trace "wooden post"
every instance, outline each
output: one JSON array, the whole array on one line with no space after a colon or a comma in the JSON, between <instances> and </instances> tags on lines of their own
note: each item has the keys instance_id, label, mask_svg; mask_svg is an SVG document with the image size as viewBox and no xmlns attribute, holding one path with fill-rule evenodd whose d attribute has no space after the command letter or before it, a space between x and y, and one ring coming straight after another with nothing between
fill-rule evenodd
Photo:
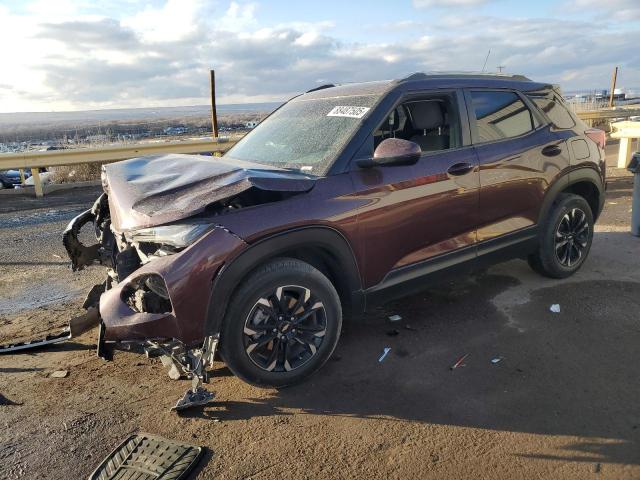
<instances>
[{"instance_id":1,"label":"wooden post","mask_svg":"<svg viewBox=\"0 0 640 480\"><path fill-rule=\"evenodd\" d=\"M24 173L24 169L22 168L20 168L19 171L20 178L21 180L21 184L24 185L25 179Z\"/></svg>"},{"instance_id":2,"label":"wooden post","mask_svg":"<svg viewBox=\"0 0 640 480\"><path fill-rule=\"evenodd\" d=\"M618 67L616 66L613 73L612 78L610 95L609 102L609 106L611 109L614 105L614 92L616 85L618 69Z\"/></svg>"},{"instance_id":3,"label":"wooden post","mask_svg":"<svg viewBox=\"0 0 640 480\"><path fill-rule=\"evenodd\" d=\"M34 182L34 187L36 195L36 197L43 197L43 190L38 168L32 168L31 171L32 171L32 175Z\"/></svg>"},{"instance_id":4,"label":"wooden post","mask_svg":"<svg viewBox=\"0 0 640 480\"><path fill-rule=\"evenodd\" d=\"M211 103L211 116L213 137L218 139L218 126L216 106L215 91L215 71L211 69L210 74L210 81Z\"/></svg>"}]
</instances>

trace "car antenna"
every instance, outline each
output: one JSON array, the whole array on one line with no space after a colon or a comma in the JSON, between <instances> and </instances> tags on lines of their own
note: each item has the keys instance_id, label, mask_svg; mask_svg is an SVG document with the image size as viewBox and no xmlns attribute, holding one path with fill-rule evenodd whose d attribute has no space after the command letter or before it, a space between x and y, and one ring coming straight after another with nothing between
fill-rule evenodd
<instances>
[{"instance_id":1,"label":"car antenna","mask_svg":"<svg viewBox=\"0 0 640 480\"><path fill-rule=\"evenodd\" d=\"M484 72L486 67L487 62L491 52L491 49L489 49L483 65L481 72Z\"/></svg>"}]
</instances>

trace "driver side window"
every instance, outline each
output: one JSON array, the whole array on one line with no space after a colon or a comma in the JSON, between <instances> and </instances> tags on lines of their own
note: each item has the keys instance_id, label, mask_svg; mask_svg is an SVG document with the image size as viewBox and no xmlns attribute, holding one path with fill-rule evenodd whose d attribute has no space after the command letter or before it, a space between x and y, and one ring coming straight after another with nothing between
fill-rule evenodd
<instances>
[{"instance_id":1,"label":"driver side window","mask_svg":"<svg viewBox=\"0 0 640 480\"><path fill-rule=\"evenodd\" d=\"M374 148L378 146L381 141L387 138L399 138L418 143L423 153L434 152L461 147L461 133L459 117L456 106L455 97L451 94L444 94L412 99L397 106L385 119L374 132Z\"/></svg>"}]
</instances>

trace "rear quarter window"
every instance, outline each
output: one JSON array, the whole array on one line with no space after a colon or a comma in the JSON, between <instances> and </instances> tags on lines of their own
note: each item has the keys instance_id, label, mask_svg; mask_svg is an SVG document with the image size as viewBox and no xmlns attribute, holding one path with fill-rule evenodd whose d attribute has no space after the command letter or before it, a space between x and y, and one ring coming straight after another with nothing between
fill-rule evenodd
<instances>
[{"instance_id":1,"label":"rear quarter window","mask_svg":"<svg viewBox=\"0 0 640 480\"><path fill-rule=\"evenodd\" d=\"M540 95L542 96L532 95L527 96L536 106L549 120L557 129L568 129L573 128L576 124L565 103L555 94Z\"/></svg>"}]
</instances>

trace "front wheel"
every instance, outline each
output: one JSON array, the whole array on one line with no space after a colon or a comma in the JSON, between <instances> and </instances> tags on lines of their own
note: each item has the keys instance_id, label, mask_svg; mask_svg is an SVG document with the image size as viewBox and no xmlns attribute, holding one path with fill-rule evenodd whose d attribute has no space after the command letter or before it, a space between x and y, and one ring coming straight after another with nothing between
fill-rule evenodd
<instances>
[{"instance_id":1,"label":"front wheel","mask_svg":"<svg viewBox=\"0 0 640 480\"><path fill-rule=\"evenodd\" d=\"M540 243L537 252L529 256L528 260L531 267L540 274L553 278L565 278L576 272L583 264L590 250L592 242L594 222L591 208L584 198L573 194L561 194L553 205L545 222L541 227Z\"/></svg>"},{"instance_id":2,"label":"front wheel","mask_svg":"<svg viewBox=\"0 0 640 480\"><path fill-rule=\"evenodd\" d=\"M342 323L342 315L339 297L334 287L327 277L311 265L295 259L281 258L272 261L260 267L249 275L233 295L226 313L221 338L221 352L225 362L233 373L245 381L257 386L283 387L299 382L319 369L328 359L337 345Z\"/></svg>"}]
</instances>

